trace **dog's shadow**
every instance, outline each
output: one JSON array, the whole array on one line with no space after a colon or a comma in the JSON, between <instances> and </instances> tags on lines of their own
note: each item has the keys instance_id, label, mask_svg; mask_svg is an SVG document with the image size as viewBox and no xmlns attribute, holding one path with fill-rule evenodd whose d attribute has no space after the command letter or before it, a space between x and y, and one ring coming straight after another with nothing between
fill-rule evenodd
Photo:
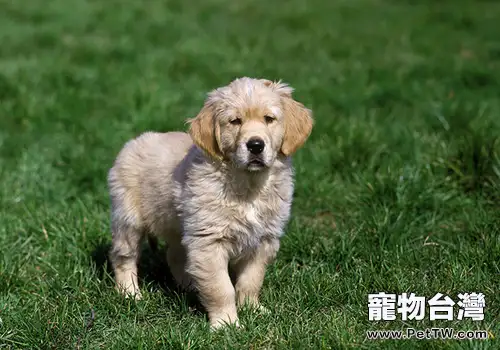
<instances>
[{"instance_id":1,"label":"dog's shadow","mask_svg":"<svg viewBox=\"0 0 500 350\"><path fill-rule=\"evenodd\" d=\"M138 266L138 275L140 288L143 290L147 287L149 289L162 291L166 296L173 297L175 294L184 296L190 309L194 311L206 312L205 311L197 296L194 292L186 292L178 287L168 267L166 260L165 247L159 247L151 248L149 244L144 244L142 248ZM112 276L114 275L111 263L109 258L109 254L111 243L97 245L92 253L92 259L101 278L107 273Z\"/></svg>"}]
</instances>

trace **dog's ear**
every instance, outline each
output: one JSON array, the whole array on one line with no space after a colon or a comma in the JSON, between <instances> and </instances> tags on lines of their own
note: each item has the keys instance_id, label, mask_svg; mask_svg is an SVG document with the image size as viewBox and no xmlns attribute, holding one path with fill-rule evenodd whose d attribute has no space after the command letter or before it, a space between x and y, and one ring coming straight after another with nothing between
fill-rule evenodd
<instances>
[{"instance_id":1,"label":"dog's ear","mask_svg":"<svg viewBox=\"0 0 500 350\"><path fill-rule=\"evenodd\" d=\"M283 142L281 147L281 151L284 155L288 156L294 153L304 144L311 132L313 125L312 112L301 103L294 100L292 96L293 88L281 81L275 82L261 78L261 82L275 91L280 94L282 102L284 117L284 122L285 130Z\"/></svg>"},{"instance_id":2,"label":"dog's ear","mask_svg":"<svg viewBox=\"0 0 500 350\"><path fill-rule=\"evenodd\" d=\"M289 156L296 152L306 141L312 130L313 125L312 112L301 103L296 101L291 97L282 96L282 101L284 116L284 123L285 129L283 141L281 148L281 152L286 156Z\"/></svg>"},{"instance_id":3,"label":"dog's ear","mask_svg":"<svg viewBox=\"0 0 500 350\"><path fill-rule=\"evenodd\" d=\"M212 157L216 159L222 159L222 153L220 149L217 135L219 130L218 126L215 121L215 116L213 108L210 104L206 103L196 117L189 120L190 125L189 129L189 133L194 143Z\"/></svg>"}]
</instances>

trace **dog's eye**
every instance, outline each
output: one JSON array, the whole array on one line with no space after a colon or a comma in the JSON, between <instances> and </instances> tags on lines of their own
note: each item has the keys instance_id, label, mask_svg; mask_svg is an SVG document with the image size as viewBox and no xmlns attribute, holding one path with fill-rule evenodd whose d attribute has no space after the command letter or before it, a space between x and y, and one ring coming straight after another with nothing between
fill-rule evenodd
<instances>
[{"instance_id":1,"label":"dog's eye","mask_svg":"<svg viewBox=\"0 0 500 350\"><path fill-rule=\"evenodd\" d=\"M267 124L270 124L274 122L275 120L275 118L271 116L265 116L265 120Z\"/></svg>"},{"instance_id":2,"label":"dog's eye","mask_svg":"<svg viewBox=\"0 0 500 350\"><path fill-rule=\"evenodd\" d=\"M230 124L235 125L241 125L242 122L240 118L236 118L232 120L231 119Z\"/></svg>"}]
</instances>

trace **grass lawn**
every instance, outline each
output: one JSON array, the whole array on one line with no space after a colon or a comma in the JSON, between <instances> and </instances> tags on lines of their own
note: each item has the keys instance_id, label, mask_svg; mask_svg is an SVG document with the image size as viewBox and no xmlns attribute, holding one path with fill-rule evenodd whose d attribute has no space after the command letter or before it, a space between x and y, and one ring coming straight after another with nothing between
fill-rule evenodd
<instances>
[{"instance_id":1,"label":"grass lawn","mask_svg":"<svg viewBox=\"0 0 500 350\"><path fill-rule=\"evenodd\" d=\"M500 349L500 3L496 1L435 1L387 0L197 1L0 0L0 349L328 349L349 348ZM186 128L184 121L198 112L207 92L241 75L284 80L296 88L295 97L314 110L316 124L308 143L295 155L296 189L293 213L276 262L267 271L261 302L272 311L269 315L241 312L244 329L209 333L205 314L191 296L175 290L166 265L145 246L140 277L145 298L139 303L123 299L114 292L112 275L106 256L110 241L109 208L106 175L119 149L129 139L147 130L165 131ZM373 292L412 293L430 298L440 291L455 300L460 292L483 292L486 297L485 321L458 320L448 321L412 320L368 321L368 294ZM399 340L375 341L366 339L366 330L403 330L407 328L452 327L456 330L485 329L496 338L487 340Z\"/></svg>"}]
</instances>

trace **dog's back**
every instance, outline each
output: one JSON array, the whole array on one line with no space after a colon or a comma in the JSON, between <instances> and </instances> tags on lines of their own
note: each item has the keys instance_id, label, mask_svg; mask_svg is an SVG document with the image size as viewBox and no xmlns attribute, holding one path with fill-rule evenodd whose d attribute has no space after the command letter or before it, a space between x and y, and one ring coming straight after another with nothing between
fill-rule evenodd
<instances>
[{"instance_id":1,"label":"dog's back","mask_svg":"<svg viewBox=\"0 0 500 350\"><path fill-rule=\"evenodd\" d=\"M171 219L164 214L173 213L172 202L173 190L172 173L185 156L193 144L189 135L182 132L171 132L163 133L147 132L128 142L120 152L109 174L108 179L112 202L112 209L114 220L125 221L129 225L137 229L156 231L155 226L165 228L164 222L157 222Z\"/></svg>"}]
</instances>

